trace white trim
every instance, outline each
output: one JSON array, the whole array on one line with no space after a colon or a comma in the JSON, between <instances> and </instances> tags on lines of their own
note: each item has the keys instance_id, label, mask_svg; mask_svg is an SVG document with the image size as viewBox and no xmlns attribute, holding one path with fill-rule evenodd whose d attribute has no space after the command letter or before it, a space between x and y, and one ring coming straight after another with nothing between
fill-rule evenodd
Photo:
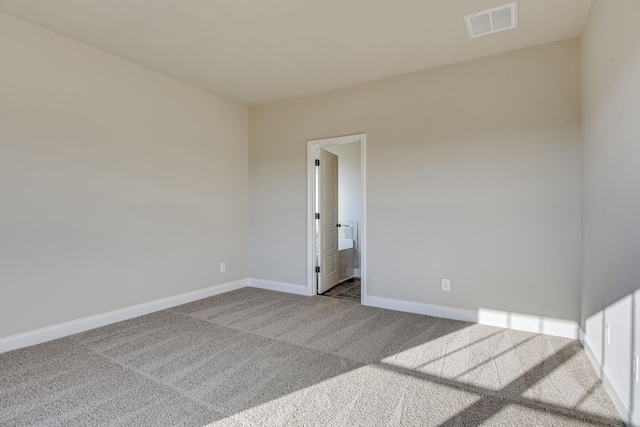
<instances>
[{"instance_id":1,"label":"white trim","mask_svg":"<svg viewBox=\"0 0 640 427\"><path fill-rule=\"evenodd\" d=\"M597 372L599 378L602 378L602 373L603 365L600 359L597 354L594 350L592 345L590 341L588 341L587 337L583 329L580 326L579 331L579 340L585 350L586 353L594 368Z\"/></svg>"},{"instance_id":2,"label":"white trim","mask_svg":"<svg viewBox=\"0 0 640 427\"><path fill-rule=\"evenodd\" d=\"M247 286L247 279L243 279L177 295L127 307L50 326L6 337L0 339L0 353L34 345L82 332L99 327L173 307L205 298L242 288Z\"/></svg>"},{"instance_id":3,"label":"white trim","mask_svg":"<svg viewBox=\"0 0 640 427\"><path fill-rule=\"evenodd\" d=\"M314 296L317 292L317 286L315 282L314 260L315 254L314 231L315 197L315 147L307 141L307 246L307 293Z\"/></svg>"},{"instance_id":4,"label":"white trim","mask_svg":"<svg viewBox=\"0 0 640 427\"><path fill-rule=\"evenodd\" d=\"M475 311L444 306L396 299L368 295L366 305L393 310L432 316L475 323L477 320L477 314Z\"/></svg>"},{"instance_id":5,"label":"white trim","mask_svg":"<svg viewBox=\"0 0 640 427\"><path fill-rule=\"evenodd\" d=\"M367 304L366 283L366 211L366 133L312 140L307 140L307 258L307 292L305 295L317 295L317 284L315 278L314 264L315 255L314 232L314 213L316 212L315 201L315 164L316 148L324 146L337 145L360 142L361 146L361 188L362 222L360 225L360 265L359 274L361 281L361 304Z\"/></svg>"},{"instance_id":6,"label":"white trim","mask_svg":"<svg viewBox=\"0 0 640 427\"><path fill-rule=\"evenodd\" d=\"M353 143L361 141L367 136L364 132L359 134L354 134L342 136L325 138L310 140L307 141L308 146L319 147L324 146L335 145L339 145Z\"/></svg>"},{"instance_id":7,"label":"white trim","mask_svg":"<svg viewBox=\"0 0 640 427\"><path fill-rule=\"evenodd\" d=\"M354 268L354 277L360 278L361 276L361 269L359 268Z\"/></svg>"},{"instance_id":8,"label":"white trim","mask_svg":"<svg viewBox=\"0 0 640 427\"><path fill-rule=\"evenodd\" d=\"M511 329L520 330L575 339L578 337L578 326L575 322L556 319L540 318L536 316L521 315L516 313L489 312L483 312L446 306L368 295L366 305L393 310L439 317ZM505 320L504 315L508 315L508 321Z\"/></svg>"},{"instance_id":9,"label":"white trim","mask_svg":"<svg viewBox=\"0 0 640 427\"><path fill-rule=\"evenodd\" d=\"M542 333L549 335L564 337L574 339L578 339L579 331L579 324L576 322L553 320L554 319L543 319L543 328Z\"/></svg>"},{"instance_id":10,"label":"white trim","mask_svg":"<svg viewBox=\"0 0 640 427\"><path fill-rule=\"evenodd\" d=\"M492 326L502 327L511 329L557 336L574 339L578 339L579 326L577 322L573 321L536 316L510 312L484 309L479 309L477 323Z\"/></svg>"},{"instance_id":11,"label":"white trim","mask_svg":"<svg viewBox=\"0 0 640 427\"><path fill-rule=\"evenodd\" d=\"M366 173L366 134L362 134L361 141L361 197L362 219L360 239L361 248L358 248L359 252L359 260L360 264L359 275L361 283L361 304L366 305L368 300L367 289L367 282L366 278L367 274L367 196Z\"/></svg>"},{"instance_id":12,"label":"white trim","mask_svg":"<svg viewBox=\"0 0 640 427\"><path fill-rule=\"evenodd\" d=\"M588 357L595 369L613 403L625 424L629 426L640 426L640 420L632 414L629 402L626 402L623 397L608 371L594 350L593 346L587 335L582 328L579 328L579 339Z\"/></svg>"},{"instance_id":13,"label":"white trim","mask_svg":"<svg viewBox=\"0 0 640 427\"><path fill-rule=\"evenodd\" d=\"M307 286L282 282L273 281L260 279L248 278L248 286L251 287L293 294L309 296L310 294Z\"/></svg>"}]
</instances>

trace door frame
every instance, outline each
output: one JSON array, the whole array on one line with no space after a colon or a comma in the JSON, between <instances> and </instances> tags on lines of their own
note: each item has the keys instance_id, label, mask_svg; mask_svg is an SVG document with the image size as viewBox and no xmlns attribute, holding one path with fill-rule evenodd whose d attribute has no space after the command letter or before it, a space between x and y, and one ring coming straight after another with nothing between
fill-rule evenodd
<instances>
[{"instance_id":1,"label":"door frame","mask_svg":"<svg viewBox=\"0 0 640 427\"><path fill-rule=\"evenodd\" d=\"M361 298L361 304L366 305L366 215L366 133L311 140L307 140L307 294L313 296L317 295L317 283L315 269L316 250L315 241L315 213L319 212L316 203L316 168L315 164L316 154L316 149L326 146L354 143L360 142L361 190L362 218L359 233L361 244L360 250Z\"/></svg>"}]
</instances>

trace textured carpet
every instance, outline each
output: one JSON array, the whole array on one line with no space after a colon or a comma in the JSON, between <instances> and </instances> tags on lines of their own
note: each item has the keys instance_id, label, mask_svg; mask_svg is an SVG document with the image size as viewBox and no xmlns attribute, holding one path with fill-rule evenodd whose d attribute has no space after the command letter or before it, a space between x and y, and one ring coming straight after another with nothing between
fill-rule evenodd
<instances>
[{"instance_id":1,"label":"textured carpet","mask_svg":"<svg viewBox=\"0 0 640 427\"><path fill-rule=\"evenodd\" d=\"M0 426L86 426L95 425L130 426L274 426L284 425L379 426L473 426L477 425L558 426L623 425L579 342L571 340L362 306L353 302L333 298L307 297L246 288L32 347L0 354Z\"/></svg>"}]
</instances>

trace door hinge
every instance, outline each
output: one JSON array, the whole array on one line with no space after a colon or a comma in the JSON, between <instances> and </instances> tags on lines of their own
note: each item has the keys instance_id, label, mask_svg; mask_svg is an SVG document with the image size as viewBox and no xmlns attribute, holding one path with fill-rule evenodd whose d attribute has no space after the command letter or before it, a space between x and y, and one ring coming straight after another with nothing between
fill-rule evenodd
<instances>
[{"instance_id":1,"label":"door hinge","mask_svg":"<svg viewBox=\"0 0 640 427\"><path fill-rule=\"evenodd\" d=\"M320 161L321 160L317 159L315 161L315 166L320 166Z\"/></svg>"},{"instance_id":2,"label":"door hinge","mask_svg":"<svg viewBox=\"0 0 640 427\"><path fill-rule=\"evenodd\" d=\"M318 220L320 219L320 213L315 213L315 219Z\"/></svg>"},{"instance_id":3,"label":"door hinge","mask_svg":"<svg viewBox=\"0 0 640 427\"><path fill-rule=\"evenodd\" d=\"M318 266L315 267L315 272L318 273L320 273L320 267Z\"/></svg>"}]
</instances>

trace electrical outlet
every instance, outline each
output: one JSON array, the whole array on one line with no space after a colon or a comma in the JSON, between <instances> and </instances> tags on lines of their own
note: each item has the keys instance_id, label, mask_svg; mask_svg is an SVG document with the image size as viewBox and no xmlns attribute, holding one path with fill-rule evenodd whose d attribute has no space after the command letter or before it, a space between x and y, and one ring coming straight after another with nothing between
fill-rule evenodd
<instances>
[{"instance_id":1,"label":"electrical outlet","mask_svg":"<svg viewBox=\"0 0 640 427\"><path fill-rule=\"evenodd\" d=\"M226 264L225 262L221 262L220 265L220 272L225 272L226 270Z\"/></svg>"},{"instance_id":2,"label":"electrical outlet","mask_svg":"<svg viewBox=\"0 0 640 427\"><path fill-rule=\"evenodd\" d=\"M640 357L639 355L634 353L632 356L632 363L633 361L632 370L632 378L633 378L635 382L640 382Z\"/></svg>"},{"instance_id":3,"label":"electrical outlet","mask_svg":"<svg viewBox=\"0 0 640 427\"><path fill-rule=\"evenodd\" d=\"M450 291L450 279L446 279L444 278L442 279L441 280L441 290L444 291Z\"/></svg>"},{"instance_id":4,"label":"electrical outlet","mask_svg":"<svg viewBox=\"0 0 640 427\"><path fill-rule=\"evenodd\" d=\"M607 322L605 322L605 328L604 333L605 343L608 345L612 344L611 343L611 328L609 323Z\"/></svg>"}]
</instances>

